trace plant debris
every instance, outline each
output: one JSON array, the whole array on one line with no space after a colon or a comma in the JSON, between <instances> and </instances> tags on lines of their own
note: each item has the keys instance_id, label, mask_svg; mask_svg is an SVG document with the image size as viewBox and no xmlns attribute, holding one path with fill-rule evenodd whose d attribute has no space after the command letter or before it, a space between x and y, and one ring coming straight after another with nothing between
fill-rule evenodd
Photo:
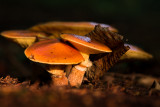
<instances>
[{"instance_id":1,"label":"plant debris","mask_svg":"<svg viewBox=\"0 0 160 107\"><path fill-rule=\"evenodd\" d=\"M0 79L0 86L7 86L14 85L18 83L18 79L14 78L12 78L9 76L4 77L6 78L2 77Z\"/></svg>"}]
</instances>

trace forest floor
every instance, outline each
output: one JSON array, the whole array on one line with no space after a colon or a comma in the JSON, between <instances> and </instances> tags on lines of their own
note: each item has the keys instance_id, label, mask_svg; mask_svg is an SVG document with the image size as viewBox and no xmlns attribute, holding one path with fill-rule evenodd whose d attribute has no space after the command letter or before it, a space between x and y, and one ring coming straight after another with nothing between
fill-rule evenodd
<instances>
[{"instance_id":1,"label":"forest floor","mask_svg":"<svg viewBox=\"0 0 160 107\"><path fill-rule=\"evenodd\" d=\"M128 107L132 106L134 107L143 106L148 107L150 106L155 107L159 107L160 103L160 86L158 82L160 79L158 75L157 76L145 73L139 73L133 72L129 73L115 72L107 72L102 79L98 83L94 84L90 83L89 81L85 80L80 88L66 87L57 87L45 85L39 85L39 82L30 83L30 81L21 81L21 82L16 78L8 76L0 78L0 106L3 107L9 107L7 106L14 107L21 106L25 107L30 106L42 107L46 106L46 107L50 106L63 107L78 107L87 106L98 107L102 106L117 107L115 106L124 107ZM151 74L154 74L153 70Z\"/></svg>"}]
</instances>

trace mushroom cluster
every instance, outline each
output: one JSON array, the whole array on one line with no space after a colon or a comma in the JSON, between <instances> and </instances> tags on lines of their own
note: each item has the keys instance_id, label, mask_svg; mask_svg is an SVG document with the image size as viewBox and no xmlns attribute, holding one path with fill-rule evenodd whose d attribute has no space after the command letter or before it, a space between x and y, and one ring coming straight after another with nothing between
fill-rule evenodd
<instances>
[{"instance_id":1,"label":"mushroom cluster","mask_svg":"<svg viewBox=\"0 0 160 107\"><path fill-rule=\"evenodd\" d=\"M43 64L46 66L46 70L51 74L53 80L53 84L56 86L65 86L69 85L75 87L80 87L82 83L85 73L92 65L92 61L90 61L90 54L110 53L113 51L107 45L91 39L90 37L84 36L79 36L81 35L85 35L92 31L95 28L93 27L99 23L89 22L50 22L48 23L42 24L34 26L27 30L19 30L5 31L1 33L1 35L12 40L13 41L19 44L23 47L26 48L24 52L27 58L31 60L32 61ZM137 58L138 54L142 54L139 56L145 56L144 59L147 57L150 58L153 56L138 48L135 52L135 48L131 48L131 50L120 58L122 59L120 60L130 58ZM107 27L113 32L118 32L118 30L108 25L104 24L99 24L103 27ZM132 47L132 44L128 46Z\"/></svg>"},{"instance_id":2,"label":"mushroom cluster","mask_svg":"<svg viewBox=\"0 0 160 107\"><path fill-rule=\"evenodd\" d=\"M79 87L81 85L85 72L87 69L87 68L92 66L92 62L89 59L89 54L95 54L107 52L111 52L110 48L98 42L94 41L93 41L88 37L81 36L77 35L69 34L63 34L62 33L61 38L45 40L35 43L27 48L26 47L25 53L26 57L35 62L43 63L48 65L48 67L47 71L52 74L54 85L59 86L68 85L68 79L71 86ZM74 65L74 67L72 68L67 80L67 78L66 74L64 71L67 65L68 66L70 65ZM65 41L69 41L72 45L70 45ZM89 41L87 40L88 38L89 40Z\"/></svg>"}]
</instances>

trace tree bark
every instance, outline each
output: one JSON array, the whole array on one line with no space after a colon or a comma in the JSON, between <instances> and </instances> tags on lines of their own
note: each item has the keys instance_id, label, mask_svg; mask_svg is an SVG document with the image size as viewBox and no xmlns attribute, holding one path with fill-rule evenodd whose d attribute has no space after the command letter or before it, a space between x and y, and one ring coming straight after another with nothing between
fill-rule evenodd
<instances>
[{"instance_id":1,"label":"tree bark","mask_svg":"<svg viewBox=\"0 0 160 107\"><path fill-rule=\"evenodd\" d=\"M123 38L124 37L116 33L111 31L107 28L101 27L100 25L96 25L98 26L95 26L94 30L84 36L86 36L90 37L93 40L95 40L100 42L108 46L112 51L111 53L106 53L95 55L90 55L90 60L93 61L93 66L87 70L86 75L87 78L93 83L98 81L104 74L106 72L113 66L114 66L114 64L118 62L121 56L129 50L129 48L128 46L124 46Z\"/></svg>"}]
</instances>

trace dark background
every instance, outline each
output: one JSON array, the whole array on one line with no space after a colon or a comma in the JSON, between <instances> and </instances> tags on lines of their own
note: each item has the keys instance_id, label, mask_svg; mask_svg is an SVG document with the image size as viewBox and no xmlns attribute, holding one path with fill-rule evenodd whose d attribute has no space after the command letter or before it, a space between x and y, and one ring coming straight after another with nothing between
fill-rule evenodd
<instances>
[{"instance_id":1,"label":"dark background","mask_svg":"<svg viewBox=\"0 0 160 107\"><path fill-rule=\"evenodd\" d=\"M53 21L91 21L109 24L117 28L120 34L127 38L129 43L134 44L142 48L146 51L154 55L154 60L150 65L146 65L151 67L149 68L150 72L160 72L160 66L159 68L160 58L160 48L159 50L160 42L159 26L160 24L160 0L69 0L71 1L65 0L0 0L0 32L5 30L22 29L26 29L34 25L42 22ZM30 71L31 67L28 63L30 63L25 57L23 53L24 50L19 46L4 38L0 36L0 76L4 76L7 73L11 75L28 75L25 73Z\"/></svg>"}]
</instances>

